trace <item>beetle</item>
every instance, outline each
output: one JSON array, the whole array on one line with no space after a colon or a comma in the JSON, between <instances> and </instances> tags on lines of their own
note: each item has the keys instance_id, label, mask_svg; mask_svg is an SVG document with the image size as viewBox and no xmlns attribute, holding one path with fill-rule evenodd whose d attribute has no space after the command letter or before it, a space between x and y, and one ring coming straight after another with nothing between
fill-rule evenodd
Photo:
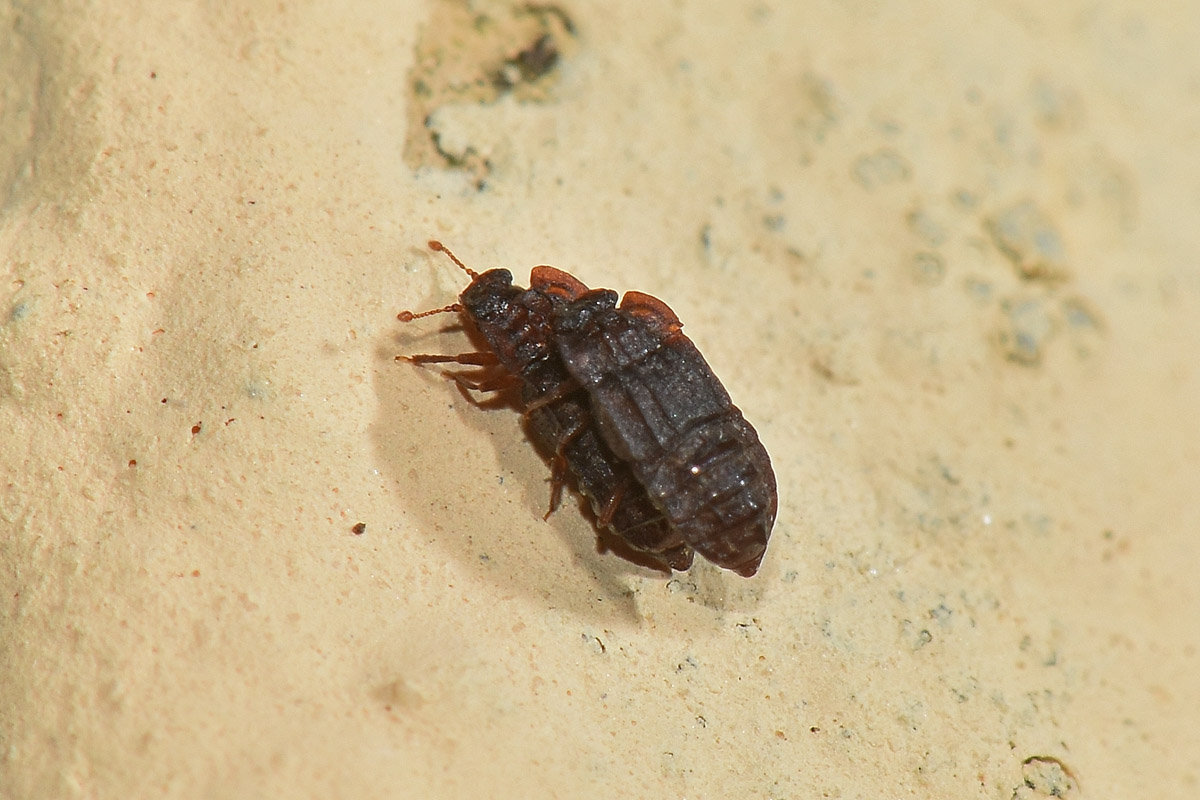
<instances>
[{"instance_id":1,"label":"beetle","mask_svg":"<svg viewBox=\"0 0 1200 800\"><path fill-rule=\"evenodd\" d=\"M514 285L510 271L498 268L481 273L474 272L438 241L429 241L429 248L443 252L472 279L460 295L459 302L421 313L401 312L397 318L406 322L441 313L458 313L476 327L489 348L485 351L451 355L421 354L397 357L417 364L454 363L493 369L480 380L473 380L460 373L445 373L465 389L486 392L517 387L534 440L552 455L551 499L546 518L557 508L568 471L590 504L601 528L608 528L631 548L670 569L685 570L692 564L693 552L653 503L627 463L615 456L594 427L588 397L567 371L551 341L554 317L561 308L589 291L588 287L567 273L545 265L532 269L529 290Z\"/></svg>"},{"instance_id":2,"label":"beetle","mask_svg":"<svg viewBox=\"0 0 1200 800\"><path fill-rule=\"evenodd\" d=\"M618 458L627 463L653 503L687 544L713 563L747 577L757 573L778 511L777 484L770 460L753 427L745 419L694 344L682 332L682 322L664 302L642 292L628 291L617 306L617 293L598 288L578 295L555 313L552 340L568 373L587 391L597 430Z\"/></svg>"}]
</instances>

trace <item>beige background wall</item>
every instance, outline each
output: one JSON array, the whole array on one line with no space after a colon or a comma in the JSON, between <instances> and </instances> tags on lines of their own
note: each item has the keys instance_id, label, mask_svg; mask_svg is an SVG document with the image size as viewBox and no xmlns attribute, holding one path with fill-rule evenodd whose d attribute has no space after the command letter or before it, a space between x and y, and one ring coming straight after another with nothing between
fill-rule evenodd
<instances>
[{"instance_id":1,"label":"beige background wall","mask_svg":"<svg viewBox=\"0 0 1200 800\"><path fill-rule=\"evenodd\" d=\"M1200 791L1200 355L1200 12L1192 2L575 2L537 7L501 2L0 3L0 635L0 797L762 797L1195 798ZM749 582L702 564L672 580L602 552L574 501L544 523L548 471L509 410L479 411L436 375L392 362L396 353L466 350L464 335L434 320L402 327L395 313L450 303L463 278L423 245L440 237L474 267L558 265L593 285L652 292L671 303L770 449L780 481L781 514L762 572Z\"/></svg>"}]
</instances>

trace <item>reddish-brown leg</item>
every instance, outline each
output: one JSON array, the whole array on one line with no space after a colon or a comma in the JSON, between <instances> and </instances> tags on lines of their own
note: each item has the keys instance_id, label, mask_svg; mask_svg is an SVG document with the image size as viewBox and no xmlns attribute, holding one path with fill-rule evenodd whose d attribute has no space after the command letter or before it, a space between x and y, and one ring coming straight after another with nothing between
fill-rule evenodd
<instances>
[{"instance_id":1,"label":"reddish-brown leg","mask_svg":"<svg viewBox=\"0 0 1200 800\"><path fill-rule=\"evenodd\" d=\"M564 453L567 446L586 430L586 424L582 421L562 436L557 446L556 451L551 463L551 497L549 509L545 515L544 520L548 518L557 508L561 501L562 491L565 484L565 477L567 464Z\"/></svg>"},{"instance_id":2,"label":"reddish-brown leg","mask_svg":"<svg viewBox=\"0 0 1200 800\"><path fill-rule=\"evenodd\" d=\"M543 517L544 521L548 519L558 507L561 501L562 491L565 484L565 477L567 466L565 458L560 454L556 454L551 460L551 496L549 508Z\"/></svg>"},{"instance_id":3,"label":"reddish-brown leg","mask_svg":"<svg viewBox=\"0 0 1200 800\"><path fill-rule=\"evenodd\" d=\"M622 501L627 488L627 482L622 482L617 488L613 495L606 504L598 519L598 524L602 527L608 527L611 523L617 509Z\"/></svg>"},{"instance_id":4,"label":"reddish-brown leg","mask_svg":"<svg viewBox=\"0 0 1200 800\"><path fill-rule=\"evenodd\" d=\"M448 379L454 380L462 389L480 392L495 392L513 388L521 384L521 379L508 373L503 373L476 381L471 380L461 373L455 373L443 370L442 375Z\"/></svg>"},{"instance_id":5,"label":"reddish-brown leg","mask_svg":"<svg viewBox=\"0 0 1200 800\"><path fill-rule=\"evenodd\" d=\"M396 356L396 360L404 360L417 364L442 363L455 363L474 366L492 366L499 363L497 355L492 352L473 352L454 355L418 354L406 356Z\"/></svg>"},{"instance_id":6,"label":"reddish-brown leg","mask_svg":"<svg viewBox=\"0 0 1200 800\"><path fill-rule=\"evenodd\" d=\"M543 407L551 403L564 398L579 390L579 384L573 380L568 380L563 382L548 394L538 398L527 405L524 412L526 417L533 411ZM577 435L577 431L573 431L573 435Z\"/></svg>"},{"instance_id":7,"label":"reddish-brown leg","mask_svg":"<svg viewBox=\"0 0 1200 800\"><path fill-rule=\"evenodd\" d=\"M501 372L489 376L484 369L484 377L474 380L461 373L442 371L443 377L455 381L464 395L473 403L478 401L467 392L496 392L512 388L520 384L520 380L507 372ZM499 365L498 357L492 352L472 352L455 355L429 354L416 354L408 356L395 356L396 361L404 360L421 366L438 363L453 363L470 366L495 367Z\"/></svg>"}]
</instances>

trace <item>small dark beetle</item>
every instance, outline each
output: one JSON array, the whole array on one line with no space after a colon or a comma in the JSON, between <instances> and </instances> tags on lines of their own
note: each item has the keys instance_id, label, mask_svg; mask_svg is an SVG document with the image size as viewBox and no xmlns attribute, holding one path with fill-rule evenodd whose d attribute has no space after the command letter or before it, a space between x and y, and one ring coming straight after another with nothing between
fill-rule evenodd
<instances>
[{"instance_id":1,"label":"small dark beetle","mask_svg":"<svg viewBox=\"0 0 1200 800\"><path fill-rule=\"evenodd\" d=\"M559 309L588 292L588 288L570 275L548 266L534 267L527 290L513 285L511 272L498 268L480 274L469 269L438 241L428 243L432 249L442 251L472 278L456 304L420 313L402 312L397 317L406 322L433 314L458 312L476 327L487 344L488 351L456 355L414 355L406 358L416 364L451 363L494 368L491 374L475 382L460 374L446 373L465 388L483 392L518 387L533 438L552 455L552 494L549 515L558 504L568 470L592 507L599 525L610 530L632 548L669 567L680 571L689 568L694 553L651 500L628 464L615 456L594 427L587 396L568 373L552 343L553 319Z\"/></svg>"},{"instance_id":2,"label":"small dark beetle","mask_svg":"<svg viewBox=\"0 0 1200 800\"><path fill-rule=\"evenodd\" d=\"M765 448L692 342L681 332L682 324L666 304L646 294L626 292L618 308L616 292L595 289L577 297L555 314L552 340L571 376L588 391L596 427L617 457L628 464L656 507L665 513L673 530L689 545L713 563L748 577L758 571L777 512L776 480Z\"/></svg>"}]
</instances>

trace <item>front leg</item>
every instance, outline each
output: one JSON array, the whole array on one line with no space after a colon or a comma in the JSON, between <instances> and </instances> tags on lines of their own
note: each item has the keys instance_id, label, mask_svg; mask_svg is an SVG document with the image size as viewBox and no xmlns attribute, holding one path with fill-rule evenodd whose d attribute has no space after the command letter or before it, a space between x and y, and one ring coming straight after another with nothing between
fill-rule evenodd
<instances>
[{"instance_id":1,"label":"front leg","mask_svg":"<svg viewBox=\"0 0 1200 800\"><path fill-rule=\"evenodd\" d=\"M520 379L503 370L490 375L485 369L481 378L473 379L464 374L442 370L442 377L455 381L466 398L477 405L478 401L468 392L498 392L514 388L520 384ZM416 354L408 356L396 356L395 361L407 361L421 366L440 363L452 363L470 366L499 367L499 360L494 352L472 352L455 355L431 354Z\"/></svg>"},{"instance_id":2,"label":"front leg","mask_svg":"<svg viewBox=\"0 0 1200 800\"><path fill-rule=\"evenodd\" d=\"M396 361L405 360L420 365L434 363L454 363L475 366L493 366L498 364L499 360L494 352L472 352L454 355L418 354L407 356L395 356Z\"/></svg>"}]
</instances>

